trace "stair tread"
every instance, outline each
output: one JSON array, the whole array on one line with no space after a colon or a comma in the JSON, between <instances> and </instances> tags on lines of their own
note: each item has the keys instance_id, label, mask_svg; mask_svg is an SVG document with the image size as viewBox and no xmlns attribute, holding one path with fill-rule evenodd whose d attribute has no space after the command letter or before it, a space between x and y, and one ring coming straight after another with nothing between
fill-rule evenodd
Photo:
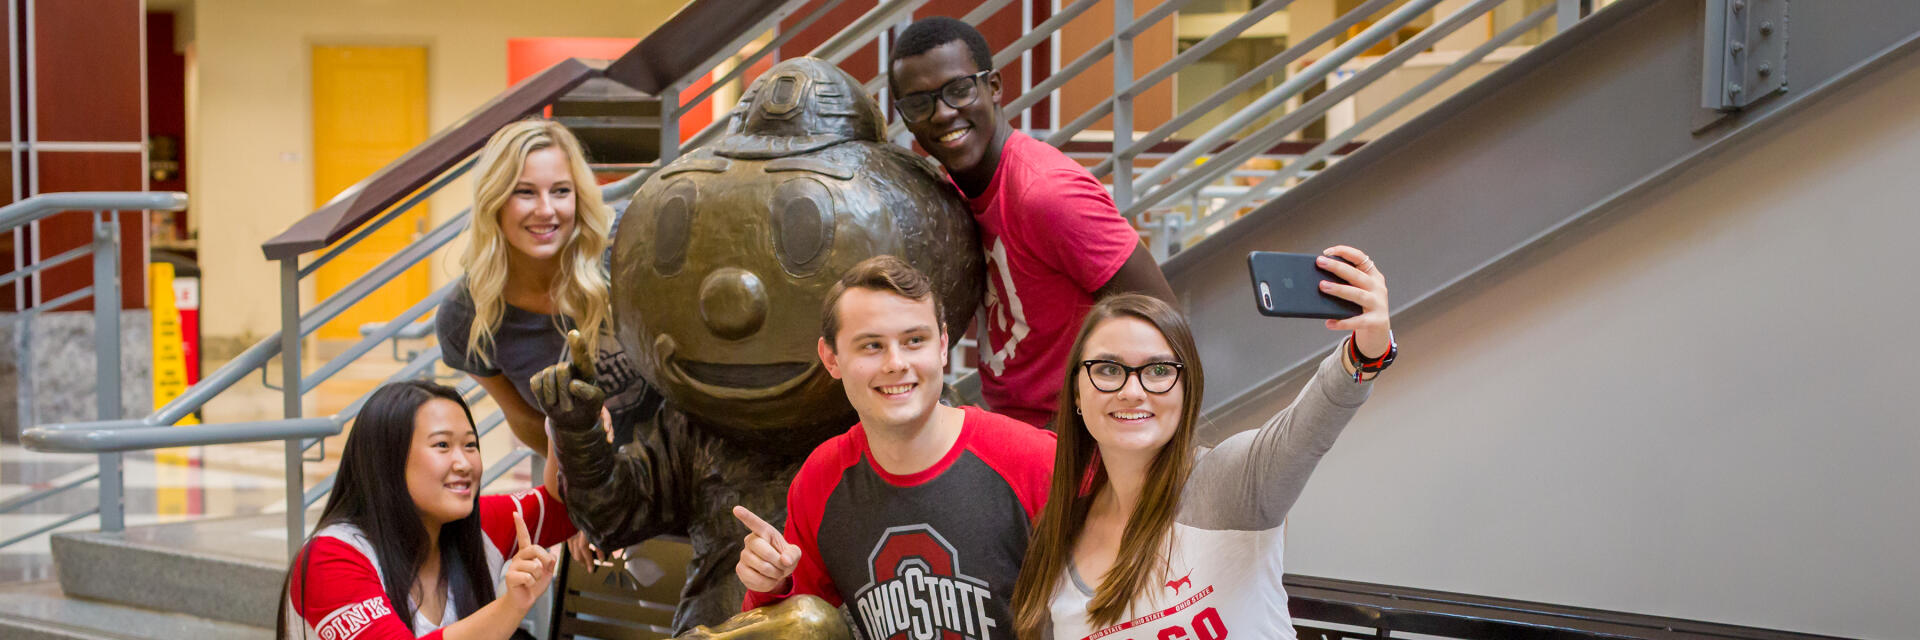
<instances>
[{"instance_id":1,"label":"stair tread","mask_svg":"<svg viewBox=\"0 0 1920 640\"><path fill-rule=\"evenodd\" d=\"M209 620L184 614L159 612L131 606L67 597L54 580L0 585L0 629L38 630L42 635L135 640L190 637L211 640L258 638L270 633L266 628Z\"/></svg>"},{"instance_id":2,"label":"stair tread","mask_svg":"<svg viewBox=\"0 0 1920 640\"><path fill-rule=\"evenodd\" d=\"M283 568L287 561L284 513L264 514L204 519L131 527L121 533L79 532L55 534L60 537L92 543L151 549L173 554L200 555L229 561ZM310 526L318 511L309 511L307 521Z\"/></svg>"}]
</instances>

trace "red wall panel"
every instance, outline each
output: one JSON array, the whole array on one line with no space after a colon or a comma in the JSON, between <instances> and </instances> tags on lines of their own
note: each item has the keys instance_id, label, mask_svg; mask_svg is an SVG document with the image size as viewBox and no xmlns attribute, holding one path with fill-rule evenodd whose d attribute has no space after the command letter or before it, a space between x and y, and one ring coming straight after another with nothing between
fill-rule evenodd
<instances>
[{"instance_id":1,"label":"red wall panel","mask_svg":"<svg viewBox=\"0 0 1920 640\"><path fill-rule=\"evenodd\" d=\"M141 141L141 18L143 11L140 0L34 0L33 7L38 141Z\"/></svg>"},{"instance_id":2,"label":"red wall panel","mask_svg":"<svg viewBox=\"0 0 1920 640\"><path fill-rule=\"evenodd\" d=\"M130 153L42 153L40 157L42 191L49 192L89 190L139 191L143 157ZM141 211L119 213L121 240L121 304L123 309L145 308L146 275L144 271L146 249ZM68 212L40 221L40 255L45 258L88 243L91 239L90 212ZM93 280L91 258L85 258L42 272L42 301L88 286ZM92 310L91 300L56 309L63 312Z\"/></svg>"},{"instance_id":3,"label":"red wall panel","mask_svg":"<svg viewBox=\"0 0 1920 640\"><path fill-rule=\"evenodd\" d=\"M142 3L138 0L32 0L31 46L34 77L29 95L34 111L35 143L87 142L135 144L142 143ZM37 174L37 184L29 183L34 193L85 191L138 191L144 187L144 151L64 151L34 148L24 168ZM141 212L120 214L122 307L144 308L146 240ZM91 241L89 213L68 213L39 221L35 243L43 259ZM89 285L93 281L90 260L83 260L39 273L40 301L49 300ZM90 300L59 309L69 311L92 309ZM30 40L22 34L15 39L24 48Z\"/></svg>"}]
</instances>

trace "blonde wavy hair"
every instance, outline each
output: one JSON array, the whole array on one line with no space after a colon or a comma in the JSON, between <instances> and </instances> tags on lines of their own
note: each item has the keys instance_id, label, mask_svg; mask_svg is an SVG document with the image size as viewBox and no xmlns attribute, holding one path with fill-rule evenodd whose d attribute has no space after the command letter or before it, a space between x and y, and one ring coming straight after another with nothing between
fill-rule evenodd
<instances>
[{"instance_id":1,"label":"blonde wavy hair","mask_svg":"<svg viewBox=\"0 0 1920 640\"><path fill-rule=\"evenodd\" d=\"M574 185L575 219L572 235L560 252L561 266L550 287L559 312L571 319L584 336L597 336L609 315L609 282L601 267L601 257L607 245L612 211L605 203L578 139L560 123L536 117L508 124L495 133L481 152L475 184L469 242L460 261L467 277L466 286L475 308L468 338L468 353L477 355L483 363L491 364L494 334L504 314L504 290L508 275L508 252L513 250L505 241L499 219L530 153L555 146L567 155Z\"/></svg>"}]
</instances>

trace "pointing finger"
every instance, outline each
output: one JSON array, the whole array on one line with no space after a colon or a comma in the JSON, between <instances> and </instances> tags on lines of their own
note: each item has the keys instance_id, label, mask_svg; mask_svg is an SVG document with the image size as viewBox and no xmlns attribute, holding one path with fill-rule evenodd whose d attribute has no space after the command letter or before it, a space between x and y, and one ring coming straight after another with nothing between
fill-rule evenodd
<instances>
[{"instance_id":1,"label":"pointing finger","mask_svg":"<svg viewBox=\"0 0 1920 640\"><path fill-rule=\"evenodd\" d=\"M732 514L752 532L759 535L773 545L776 551L784 552L788 545L779 531L771 525L743 506L735 506Z\"/></svg>"},{"instance_id":2,"label":"pointing finger","mask_svg":"<svg viewBox=\"0 0 1920 640\"><path fill-rule=\"evenodd\" d=\"M516 532L516 541L519 549L523 550L533 548L530 535L521 512L516 510L513 514Z\"/></svg>"},{"instance_id":3,"label":"pointing finger","mask_svg":"<svg viewBox=\"0 0 1920 640\"><path fill-rule=\"evenodd\" d=\"M579 334L578 330L569 330L568 335L568 342L571 354L571 364L575 379L592 381L597 379L597 374L591 351L587 339Z\"/></svg>"}]
</instances>

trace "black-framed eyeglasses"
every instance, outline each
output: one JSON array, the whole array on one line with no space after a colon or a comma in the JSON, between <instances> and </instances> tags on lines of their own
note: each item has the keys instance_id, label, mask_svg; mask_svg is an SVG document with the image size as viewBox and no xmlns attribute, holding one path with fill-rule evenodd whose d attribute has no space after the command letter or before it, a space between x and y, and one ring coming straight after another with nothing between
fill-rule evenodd
<instances>
[{"instance_id":1,"label":"black-framed eyeglasses","mask_svg":"<svg viewBox=\"0 0 1920 640\"><path fill-rule=\"evenodd\" d=\"M1183 367L1182 363L1160 361L1147 363L1137 366L1129 366L1112 360L1094 359L1081 362L1089 381L1097 391L1112 393L1123 389L1129 377L1138 377L1143 390L1149 393L1162 394L1169 392L1178 383Z\"/></svg>"},{"instance_id":2,"label":"black-framed eyeglasses","mask_svg":"<svg viewBox=\"0 0 1920 640\"><path fill-rule=\"evenodd\" d=\"M954 109L964 108L978 100L980 83L993 70L988 70L950 80L937 90L914 93L897 99L893 103L905 119L912 122L920 122L930 117L934 111L936 99Z\"/></svg>"}]
</instances>

